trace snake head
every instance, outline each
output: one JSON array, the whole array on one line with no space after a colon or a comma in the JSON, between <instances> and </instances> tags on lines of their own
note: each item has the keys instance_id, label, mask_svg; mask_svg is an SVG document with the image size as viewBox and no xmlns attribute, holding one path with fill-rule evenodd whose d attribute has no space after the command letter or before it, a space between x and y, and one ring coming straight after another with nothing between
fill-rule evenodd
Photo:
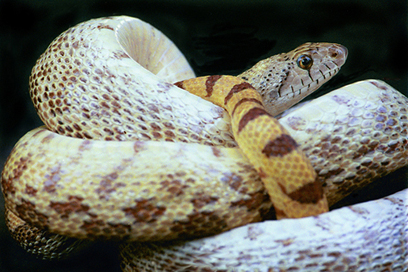
<instances>
[{"instance_id":1,"label":"snake head","mask_svg":"<svg viewBox=\"0 0 408 272\"><path fill-rule=\"evenodd\" d=\"M316 90L335 75L340 69L346 60L348 52L347 48L339 44L331 43L305 43L289 52L273 56L265 60L259 62L246 72L240 75L256 88L261 94L266 108L272 115L276 115L288 108Z\"/></svg>"}]
</instances>

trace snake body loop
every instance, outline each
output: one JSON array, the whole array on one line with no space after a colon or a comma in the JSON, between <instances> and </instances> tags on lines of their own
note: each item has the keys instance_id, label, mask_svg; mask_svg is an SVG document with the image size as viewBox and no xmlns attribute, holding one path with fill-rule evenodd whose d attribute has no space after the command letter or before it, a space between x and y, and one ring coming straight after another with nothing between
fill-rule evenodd
<instances>
[{"instance_id":1,"label":"snake body loop","mask_svg":"<svg viewBox=\"0 0 408 272\"><path fill-rule=\"evenodd\" d=\"M264 175L236 145L241 145L234 128L234 108L231 117L221 108L181 89L172 83L193 78L194 74L184 57L169 39L150 25L131 17L112 17L88 21L71 28L55 39L33 68L30 80L30 94L37 111L46 126L29 131L13 148L2 173L2 188L6 203L8 226L12 234L27 250L53 258L65 254L65 250L50 254L51 238L72 237L83 239L122 239L126 241L154 241L193 238L216 234L250 223L270 218L271 202L261 179ZM372 180L407 164L407 99L384 83L372 80L348 86L307 105L281 119L281 123L309 158L317 174L313 180L322 185L329 205ZM315 90L337 73L347 57L347 50L338 44L307 43L292 51L269 58L233 79L253 85L259 91L269 115L275 115ZM182 271L205 269L220 270L228 264L217 264L212 267L194 267L188 258L179 256L187 263L178 262L182 268L170 266L149 267L150 261L131 261L126 269ZM160 261L172 255L167 249L156 248ZM122 254L126 260L137 257L131 246ZM396 244L406 242L399 230L395 235ZM399 216L393 218L399 227L407 219ZM390 259L396 254L407 255L403 245L403 251L390 251ZM325 215L328 220L337 220L336 213L330 212ZM396 268L401 262L395 257L391 263ZM273 107L277 99L282 99L284 105ZM326 242L316 234L316 241L322 245ZM273 223L284 227L286 220ZM386 228L394 222L386 218ZM310 224L319 225L319 217ZM341 235L333 240L341 244ZM279 269L287 269L290 265L283 264ZM290 236L283 245L292 243ZM401 209L401 200L394 202ZM235 237L237 243L241 242L240 237ZM213 83L199 86L206 88ZM314 61L310 67L308 58Z\"/></svg>"}]
</instances>

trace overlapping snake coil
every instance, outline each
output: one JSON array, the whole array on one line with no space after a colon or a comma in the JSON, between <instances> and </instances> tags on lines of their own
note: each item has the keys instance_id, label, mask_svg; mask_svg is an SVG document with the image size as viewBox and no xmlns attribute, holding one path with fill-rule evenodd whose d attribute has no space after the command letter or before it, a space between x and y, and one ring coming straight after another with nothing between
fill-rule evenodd
<instances>
[{"instance_id":1,"label":"overlapping snake coil","mask_svg":"<svg viewBox=\"0 0 408 272\"><path fill-rule=\"evenodd\" d=\"M290 52L274 56L261 62L237 77L214 76L180 82L195 76L183 55L162 33L140 20L128 17L112 17L88 21L67 30L55 40L37 62L30 78L30 94L39 115L46 125L29 132L16 144L5 165L2 175L2 189L5 197L7 222L12 235L30 252L52 258L66 254L70 249L60 249L58 243L48 238L72 237L82 239L120 239L137 242L122 245L123 271L368 271L407 271L407 189L383 199L325 213L319 216L248 224L270 218L270 194L274 203L293 201L286 210L277 209L277 217L287 217L298 204L305 208L327 200L330 205L375 179L406 165L408 161L407 120L408 99L382 81L370 80L356 83L332 92L286 115L277 122L272 117L302 99L336 74L346 59L347 51L342 45L323 43L307 43ZM232 118L221 108L181 89L192 91L226 108ZM248 143L259 149L259 153L246 153ZM215 234L219 235L191 241L179 241ZM272 166L279 170L279 174L265 170ZM315 170L305 175L310 163ZM281 193L276 199L272 196L277 190ZM288 159L293 154L298 154L295 159ZM318 193L322 185L324 196ZM68 245L77 241L68 239ZM252 85L259 93L253 92Z\"/></svg>"}]
</instances>

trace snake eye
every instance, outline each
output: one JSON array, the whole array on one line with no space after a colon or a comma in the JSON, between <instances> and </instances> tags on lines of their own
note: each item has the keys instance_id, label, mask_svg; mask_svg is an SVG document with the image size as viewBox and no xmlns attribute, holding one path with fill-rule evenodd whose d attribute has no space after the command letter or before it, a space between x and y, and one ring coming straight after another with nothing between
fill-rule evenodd
<instances>
[{"instance_id":1,"label":"snake eye","mask_svg":"<svg viewBox=\"0 0 408 272\"><path fill-rule=\"evenodd\" d=\"M309 70L313 64L313 60L310 56L306 55L301 55L297 60L297 64L300 68L305 70Z\"/></svg>"}]
</instances>

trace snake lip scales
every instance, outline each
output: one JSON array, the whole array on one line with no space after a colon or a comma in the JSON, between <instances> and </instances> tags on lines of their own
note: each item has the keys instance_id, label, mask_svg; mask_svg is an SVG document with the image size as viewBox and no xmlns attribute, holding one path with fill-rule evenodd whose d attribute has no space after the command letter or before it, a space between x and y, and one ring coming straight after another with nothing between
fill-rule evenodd
<instances>
[{"instance_id":1,"label":"snake lip scales","mask_svg":"<svg viewBox=\"0 0 408 272\"><path fill-rule=\"evenodd\" d=\"M39 115L46 125L27 133L16 145L7 161L2 174L2 189L5 196L9 228L16 239L37 238L21 231L29 225L61 235L83 239L121 239L129 241L151 241L188 238L211 235L266 218L271 205L268 195L258 173L237 146L231 131L231 120L224 110L169 83L194 78L194 74L183 55L161 32L140 20L128 17L112 17L88 21L71 28L55 39L34 66L30 80L30 94ZM350 89L374 89L384 93L373 97L372 107L354 110L348 102L351 94L334 94L335 98L323 98L337 103L329 115L333 122L331 134L340 136L331 138L327 135L311 139L312 145L304 148L306 154L312 150L311 160L330 204L364 184L377 175L372 172L373 165L381 176L406 164L406 116L406 99L384 83L373 81L367 85L358 84ZM239 76L259 90L266 108L270 110L276 98L290 99L285 106L316 89L339 71L347 56L347 50L342 45L323 43L306 43L296 49L260 62ZM280 120L290 122L284 127L298 143L302 143L302 135L315 131L322 131L328 120L321 117L322 123L308 123L309 112L302 115ZM370 128L387 125L387 133L377 132L378 145L360 135L359 129L349 127L350 121L364 125L364 136ZM45 241L22 245L33 252L44 254L51 258L61 255L44 252L48 245ZM357 151L358 155L337 153L340 142ZM350 168L334 154L353 159ZM374 118L376 122L356 122L361 117ZM387 156L376 155L374 162L370 155L377 152L386 152ZM283 110L283 106L268 113L273 116ZM394 107L388 116L380 109ZM341 110L341 119L336 119L335 108ZM332 165L325 163L333 157L337 158ZM297 83L288 86L287 80ZM28 223L18 223L22 219Z\"/></svg>"}]
</instances>

